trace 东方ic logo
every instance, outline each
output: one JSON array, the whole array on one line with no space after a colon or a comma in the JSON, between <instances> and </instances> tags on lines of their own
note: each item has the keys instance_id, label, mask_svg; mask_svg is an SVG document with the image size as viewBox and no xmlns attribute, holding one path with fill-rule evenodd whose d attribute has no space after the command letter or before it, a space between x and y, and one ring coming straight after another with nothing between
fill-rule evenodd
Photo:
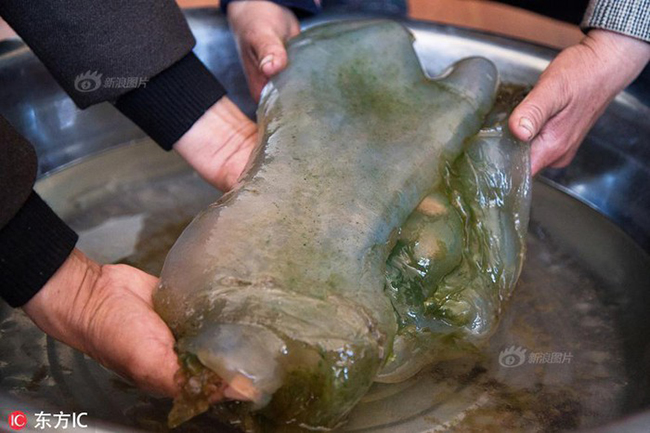
<instances>
[{"instance_id":1,"label":"\u4e1c\u65b9ic logo","mask_svg":"<svg viewBox=\"0 0 650 433\"><path fill-rule=\"evenodd\" d=\"M8 422L9 426L14 430L20 430L26 426L27 422L27 417L23 412L19 411L14 411L9 415Z\"/></svg>"}]
</instances>

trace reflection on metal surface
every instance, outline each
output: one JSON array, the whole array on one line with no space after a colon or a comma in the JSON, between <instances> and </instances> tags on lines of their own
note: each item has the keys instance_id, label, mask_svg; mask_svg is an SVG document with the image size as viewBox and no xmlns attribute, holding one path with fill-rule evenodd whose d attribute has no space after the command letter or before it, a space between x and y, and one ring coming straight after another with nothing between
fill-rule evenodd
<instances>
[{"instance_id":1,"label":"reflection on metal surface","mask_svg":"<svg viewBox=\"0 0 650 433\"><path fill-rule=\"evenodd\" d=\"M610 396L610 400L579 401L581 409L586 407L603 422L650 406L650 374L648 370L650 294L647 257L634 243L598 214L546 185L536 184L533 219L538 222L539 231L532 231L531 264L513 303L513 315L521 319L504 320L502 341L497 338L493 344L517 344L541 350L566 350L558 338L568 338L579 347L609 345L606 357L596 346L584 351L572 348L576 358L569 372L577 378L601 373L602 388L595 385L584 390L586 395ZM610 218L646 251L650 249L650 76L648 72L615 100L587 138L570 168L545 170L544 176ZM40 63L21 42L13 40L0 43L0 112L36 146L42 175L79 158L142 138L144 134L107 103L79 112ZM94 228L111 215L86 212L76 218L62 192L75 197L79 207L105 199L111 187L129 200L121 215L137 215L146 210L153 214L175 204L189 195L178 190L199 181L191 175L178 184L152 181L187 169L176 157L146 145L145 169L135 170L140 161L121 161L125 168L133 169L128 180L109 172L100 184L65 171L41 181L38 188L53 206L79 230ZM496 62L504 81L532 85L556 52L543 47L469 30L427 23L407 22L418 38L416 48L427 71L433 75L454 60L471 55L483 55ZM9 357L9 343L23 351L34 350L34 359L19 351L16 356L31 360L21 369L8 370L5 358L0 359L0 399L5 402L8 388L25 401L68 403L73 391L61 393L61 377L71 380L76 393L89 385L82 370L49 371L37 382L38 365L56 366L55 359L42 358L45 339L34 329L16 339L15 329L30 329L24 317L14 317L4 305L0 307L0 354ZM198 42L195 51L228 89L231 98L250 116L254 111L233 43L222 16L215 10L192 10L185 12ZM168 238L162 235L179 229L178 220L156 231L145 222L140 239L158 240L132 260L150 263L149 273L159 271L152 263L163 259ZM131 413L121 405L115 413L96 417L117 420L137 418L146 423L151 417L151 399L142 404L141 395L132 390L123 391L134 399ZM487 404L477 393L454 409L442 403L430 417L444 418L476 403L475 411ZM198 189L192 203L181 202L189 218L214 196L206 186ZM149 187L165 191L165 201L159 195L119 189L130 182L152 182ZM492 401L510 404L522 400L520 396L486 387ZM527 319L547 334L543 337L526 335ZM86 368L108 383L112 377L91 362ZM477 380L503 373L490 364ZM575 414L574 400L564 398L564 413ZM630 431L639 431L648 422L630 421ZM470 377L473 370L458 366L457 376ZM93 393L75 396L80 400L103 398ZM555 375L542 368L542 383ZM89 362L69 354L66 362ZM386 412L402 400L376 408ZM103 161L121 158L109 151ZM546 305L535 304L537 296L545 296ZM336 18L322 16L306 25ZM581 352L589 363L578 364ZM546 326L533 321L544 318ZM493 394L501 391L501 401ZM110 413L111 405L101 406ZM620 425L610 431L620 431Z\"/></svg>"}]
</instances>

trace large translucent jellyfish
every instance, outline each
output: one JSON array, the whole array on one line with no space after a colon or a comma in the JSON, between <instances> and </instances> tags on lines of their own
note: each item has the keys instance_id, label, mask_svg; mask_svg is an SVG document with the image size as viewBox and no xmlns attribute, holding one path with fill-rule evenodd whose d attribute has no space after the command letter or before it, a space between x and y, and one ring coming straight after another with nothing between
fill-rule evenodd
<instances>
[{"instance_id":1,"label":"large translucent jellyfish","mask_svg":"<svg viewBox=\"0 0 650 433\"><path fill-rule=\"evenodd\" d=\"M511 294L520 273L524 257L531 196L530 154L528 145L517 141L507 130L507 116L521 98L523 89L511 86L502 86L497 102L485 121L482 130L467 142L465 151L457 159L447 165L444 187L437 189L424 199L402 227L396 244L387 263L387 291L398 317L399 328L390 358L375 380L382 382L398 382L408 378L433 361L457 357L482 345L495 330L502 307Z\"/></svg>"},{"instance_id":2,"label":"large translucent jellyfish","mask_svg":"<svg viewBox=\"0 0 650 433\"><path fill-rule=\"evenodd\" d=\"M434 207L443 205L458 216L445 236L460 243L461 259L446 271L452 273L472 255L462 223L474 225L459 209L473 209L472 187L489 196L491 189L481 181L465 181L466 174L481 164L484 147L471 144L494 103L498 79L494 64L480 57L459 61L437 79L426 78L413 49L411 33L395 22L376 21L339 23L312 28L288 43L289 66L264 89L258 113L261 141L239 186L195 218L178 240L166 260L159 287L154 297L155 307L175 335L182 366L183 389L170 415L170 425L178 424L209 408L213 394L226 385L245 401L221 405L218 411L250 431L261 425L309 429L335 428L366 392L379 373L388 381L399 370L416 370L401 356L414 352L413 340L403 331L416 322L405 323L399 310L420 307L404 302L387 285L387 261L393 248L409 242L407 220L419 204L426 218ZM476 287L461 301L473 306L452 308L451 302L441 307L459 314L491 320L499 298L479 279L470 280ZM497 246L503 254L479 246L476 254L489 259L520 260L520 252L505 240ZM499 225L485 208L485 223ZM401 267L391 264L388 275L402 272ZM475 276L458 272L458 281ZM505 171L510 170L507 154L502 165ZM504 278L517 277L509 267ZM507 236L519 236L506 225ZM459 195L463 204L450 203ZM458 163L460 157L477 162ZM392 347L401 340L405 349ZM467 267L482 273L484 267ZM451 326L468 326L461 320ZM508 207L493 212L509 213ZM452 253L444 260L455 261Z\"/></svg>"}]
</instances>

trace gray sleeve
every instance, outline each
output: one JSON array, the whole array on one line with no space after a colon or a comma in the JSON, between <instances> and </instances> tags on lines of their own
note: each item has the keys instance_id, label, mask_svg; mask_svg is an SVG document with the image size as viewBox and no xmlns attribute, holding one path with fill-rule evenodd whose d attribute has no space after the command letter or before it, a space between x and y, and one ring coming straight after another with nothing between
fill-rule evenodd
<instances>
[{"instance_id":1,"label":"gray sleeve","mask_svg":"<svg viewBox=\"0 0 650 433\"><path fill-rule=\"evenodd\" d=\"M608 30L634 37L645 41L650 42L650 0L591 0L583 20L580 27L585 31L592 28Z\"/></svg>"},{"instance_id":2,"label":"gray sleeve","mask_svg":"<svg viewBox=\"0 0 650 433\"><path fill-rule=\"evenodd\" d=\"M100 80L104 83L145 82L187 55L193 48L195 41L181 11L173 0L0 0L0 14L14 29L45 65L79 107L83 108L99 102L115 99L134 88L124 85L115 86L101 85L96 88L93 79Z\"/></svg>"}]
</instances>

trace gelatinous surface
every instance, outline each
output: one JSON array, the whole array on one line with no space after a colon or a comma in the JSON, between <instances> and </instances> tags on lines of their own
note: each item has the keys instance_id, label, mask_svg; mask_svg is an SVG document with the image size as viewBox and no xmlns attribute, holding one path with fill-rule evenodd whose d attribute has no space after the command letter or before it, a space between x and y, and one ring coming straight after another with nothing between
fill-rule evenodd
<instances>
[{"instance_id":1,"label":"gelatinous surface","mask_svg":"<svg viewBox=\"0 0 650 433\"><path fill-rule=\"evenodd\" d=\"M475 134L492 106L498 79L493 63L481 58L466 59L451 67L440 80L425 77L412 46L412 35L398 23L379 21L328 25L311 29L289 43L289 67L266 87L258 113L262 142L242 183L195 219L176 242L165 263L154 306L176 335L180 355L190 354L252 402L229 405L232 413L249 426L263 419L265 423L313 428L334 428L368 390L384 361L392 352L392 342L398 327L393 307L385 293L385 265L398 230L430 190L443 187L445 167L460 156L465 140ZM169 418L173 426L208 408L202 386L185 387Z\"/></svg>"},{"instance_id":2,"label":"gelatinous surface","mask_svg":"<svg viewBox=\"0 0 650 433\"><path fill-rule=\"evenodd\" d=\"M393 348L393 354L376 379L381 382L395 382L407 379L433 360L441 360L459 356L481 344L495 331L501 306L509 297L520 274L524 256L531 195L529 147L513 138L507 128L507 115L521 98L522 90L504 88L479 133L468 141L464 152L446 168L444 185L426 197L402 227L397 244L388 260L387 273L387 290L397 314L400 326Z\"/></svg>"}]
</instances>

